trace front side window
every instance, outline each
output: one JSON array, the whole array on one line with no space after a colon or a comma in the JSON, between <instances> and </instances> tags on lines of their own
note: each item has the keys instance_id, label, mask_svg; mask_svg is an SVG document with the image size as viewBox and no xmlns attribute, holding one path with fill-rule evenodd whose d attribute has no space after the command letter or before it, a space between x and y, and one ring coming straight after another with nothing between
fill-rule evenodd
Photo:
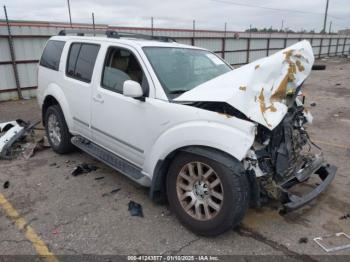
<instances>
[{"instance_id":1,"label":"front side window","mask_svg":"<svg viewBox=\"0 0 350 262\"><path fill-rule=\"evenodd\" d=\"M182 48L170 47L144 47L143 49L155 72L158 78L169 97L173 98L185 92L190 90L203 83L232 70L230 66L214 54L208 51L203 50Z\"/></svg>"},{"instance_id":2,"label":"front side window","mask_svg":"<svg viewBox=\"0 0 350 262\"><path fill-rule=\"evenodd\" d=\"M132 80L137 82L141 85L144 90L145 95L148 90L148 84L147 80L139 63L137 59L132 52L126 49L115 47L110 47L107 53L103 70L103 74L101 83L102 87L115 92L123 94L123 85L126 80Z\"/></svg>"},{"instance_id":3,"label":"front side window","mask_svg":"<svg viewBox=\"0 0 350 262\"><path fill-rule=\"evenodd\" d=\"M66 71L66 75L71 77L85 82L90 83L92 76L95 63L98 53L100 46L95 44L73 43L70 48L69 55L68 55Z\"/></svg>"},{"instance_id":4,"label":"front side window","mask_svg":"<svg viewBox=\"0 0 350 262\"><path fill-rule=\"evenodd\" d=\"M63 48L64 48L65 42L63 41L49 40L44 49L42 56L40 60L40 65L47 68L58 71L62 52Z\"/></svg>"}]
</instances>

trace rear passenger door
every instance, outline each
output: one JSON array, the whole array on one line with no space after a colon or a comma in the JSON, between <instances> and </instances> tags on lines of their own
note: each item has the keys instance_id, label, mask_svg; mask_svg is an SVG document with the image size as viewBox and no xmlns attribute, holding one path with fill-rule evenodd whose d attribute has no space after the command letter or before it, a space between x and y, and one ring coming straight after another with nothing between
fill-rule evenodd
<instances>
[{"instance_id":1,"label":"rear passenger door","mask_svg":"<svg viewBox=\"0 0 350 262\"><path fill-rule=\"evenodd\" d=\"M92 88L92 80L96 60L100 47L100 45L92 43L72 42L70 45L67 57L65 73L65 91L73 120L72 132L77 133L87 138L91 138L90 124L90 120Z\"/></svg>"}]
</instances>

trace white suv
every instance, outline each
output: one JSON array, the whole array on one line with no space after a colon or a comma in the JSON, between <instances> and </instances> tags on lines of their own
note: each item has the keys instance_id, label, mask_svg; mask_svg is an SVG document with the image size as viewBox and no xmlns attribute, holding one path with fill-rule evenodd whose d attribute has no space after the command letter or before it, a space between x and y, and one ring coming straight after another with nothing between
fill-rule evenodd
<instances>
[{"instance_id":1,"label":"white suv","mask_svg":"<svg viewBox=\"0 0 350 262\"><path fill-rule=\"evenodd\" d=\"M271 198L281 201L282 211L287 212L303 206L322 192L335 176L336 168L325 163L321 154L307 152L305 148L313 146L303 125L313 118L304 108L301 85L310 72L314 60L310 44L306 40L271 56L233 70L230 65L210 51L201 48L179 44L167 37L156 37L114 32L89 32L61 31L59 35L51 38L47 43L40 61L38 77L38 100L42 110L42 117L49 141L54 151L61 154L70 152L77 147L122 173L143 186L150 187L150 198L159 201L167 200L172 210L183 224L198 234L207 235L217 235L239 224L249 206L259 206ZM301 196L293 195L290 190L292 186L305 181L316 173L321 181L315 189Z\"/></svg>"}]
</instances>

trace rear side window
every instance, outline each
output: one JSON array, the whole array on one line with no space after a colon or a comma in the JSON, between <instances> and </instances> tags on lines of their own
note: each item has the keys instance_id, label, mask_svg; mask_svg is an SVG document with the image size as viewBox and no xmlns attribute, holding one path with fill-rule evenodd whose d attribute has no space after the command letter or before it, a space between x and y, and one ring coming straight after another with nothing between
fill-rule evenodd
<instances>
[{"instance_id":1,"label":"rear side window","mask_svg":"<svg viewBox=\"0 0 350 262\"><path fill-rule=\"evenodd\" d=\"M95 63L98 53L100 47L99 45L91 44L77 43L73 43L70 48L67 62L66 71L66 75L73 78L89 83L91 82L92 75Z\"/></svg>"},{"instance_id":2,"label":"rear side window","mask_svg":"<svg viewBox=\"0 0 350 262\"><path fill-rule=\"evenodd\" d=\"M40 65L47 68L58 71L59 67L60 60L63 48L64 48L65 42L63 41L49 40L44 49L42 56L40 60Z\"/></svg>"}]
</instances>

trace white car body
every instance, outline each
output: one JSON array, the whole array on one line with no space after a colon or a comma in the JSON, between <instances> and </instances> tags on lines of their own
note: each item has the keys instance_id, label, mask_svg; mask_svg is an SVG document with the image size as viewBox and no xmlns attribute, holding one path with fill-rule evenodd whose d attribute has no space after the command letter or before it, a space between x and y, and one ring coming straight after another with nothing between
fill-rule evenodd
<instances>
[{"instance_id":1,"label":"white car body","mask_svg":"<svg viewBox=\"0 0 350 262\"><path fill-rule=\"evenodd\" d=\"M246 155L254 140L255 134L255 124L235 118L228 119L223 115L193 107L169 102L141 47L149 45L155 46L173 46L187 48L197 48L173 43L165 43L152 41L101 39L83 37L63 37L55 36L50 40L66 40L58 72L39 66L38 90L37 94L39 105L43 105L44 99L48 96L53 96L60 104L70 131L73 135L80 135L124 158L142 168L143 172L149 179L143 182L144 186L150 186L154 170L158 160L163 159L173 151L182 147L194 145L208 146L224 151L240 160ZM144 102L104 89L100 86L100 82L103 63L107 48L111 46L119 46L131 50L138 59L149 82L149 95ZM97 58L91 83L87 84L65 76L65 64L70 42L99 43L101 47ZM114 138L99 133L96 129L102 130ZM119 115L114 112L124 112Z\"/></svg>"},{"instance_id":2,"label":"white car body","mask_svg":"<svg viewBox=\"0 0 350 262\"><path fill-rule=\"evenodd\" d=\"M146 178L138 182L145 186L150 186L157 162L165 158L171 153L177 149L189 146L204 146L214 148L227 153L240 161L246 157L254 141L256 132L256 123L198 108L178 103L170 102L141 47L148 46L171 47L197 49L201 48L174 43L166 43L155 41L128 39L113 39L98 37L56 36L49 39L66 41L57 72L39 65L37 94L39 105L42 106L46 97L51 96L57 100L62 109L70 132L74 135L79 135L92 141L98 145L140 167ZM224 101L236 107L253 120L266 125L272 129L280 122L286 112L286 107L281 101L276 103L277 113L268 112L263 116L256 98L261 89L262 85L266 83L266 97L271 96L274 90L271 86L276 86L282 81L289 64L285 63L284 50L272 56L232 71L205 83L179 96L175 101ZM102 69L107 50L111 46L121 47L130 50L137 58L149 82L149 95L144 102L107 90L100 85ZM100 48L94 68L91 83L85 83L65 75L66 62L70 44L77 42L99 44ZM312 51L308 42L303 41L291 48L297 50L293 57L303 56L305 61L305 72L297 73L294 88L301 83L310 72L313 61ZM246 91L239 90L242 85L247 86ZM269 119L270 123L266 124L265 118Z\"/></svg>"},{"instance_id":3,"label":"white car body","mask_svg":"<svg viewBox=\"0 0 350 262\"><path fill-rule=\"evenodd\" d=\"M195 232L206 235L219 234L239 224L248 206L260 206L270 198L280 200L284 212L294 211L310 202L326 189L335 176L336 167L326 163L321 154L309 154L312 145L318 147L311 141L305 125L313 120L311 114L305 110L301 90L302 84L311 72L314 59L312 48L309 42L303 41L267 57L233 70L224 60L207 50L171 42L163 37L123 34L113 31L105 31L106 37L95 37L75 36L53 36L46 46L38 69L38 101L42 109L43 120L50 145L54 151L60 154L71 152L77 147L144 186L150 187L150 198L161 201L167 199L171 208L183 224ZM313 175L317 175L321 182L315 189L302 196L295 196L290 188L307 180Z\"/></svg>"}]
</instances>

